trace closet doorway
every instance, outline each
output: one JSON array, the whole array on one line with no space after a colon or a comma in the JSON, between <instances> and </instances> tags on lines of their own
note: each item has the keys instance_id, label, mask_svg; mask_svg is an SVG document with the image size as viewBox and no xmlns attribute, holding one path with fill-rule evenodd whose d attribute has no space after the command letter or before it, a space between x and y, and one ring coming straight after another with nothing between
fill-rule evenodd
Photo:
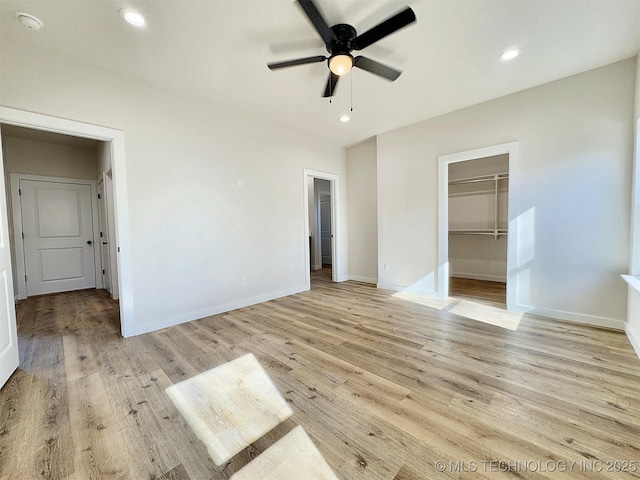
<instances>
[{"instance_id":1,"label":"closet doorway","mask_svg":"<svg viewBox=\"0 0 640 480\"><path fill-rule=\"evenodd\" d=\"M463 296L509 310L517 310L517 270L516 266L517 230L517 190L518 143L514 142L439 157L438 270L438 297L445 299L451 296Z\"/></svg>"},{"instance_id":2,"label":"closet doorway","mask_svg":"<svg viewBox=\"0 0 640 480\"><path fill-rule=\"evenodd\" d=\"M494 156L448 164L448 207L449 217L448 228L449 296L470 299L501 308L506 308L508 208L509 154L503 154Z\"/></svg>"}]
</instances>

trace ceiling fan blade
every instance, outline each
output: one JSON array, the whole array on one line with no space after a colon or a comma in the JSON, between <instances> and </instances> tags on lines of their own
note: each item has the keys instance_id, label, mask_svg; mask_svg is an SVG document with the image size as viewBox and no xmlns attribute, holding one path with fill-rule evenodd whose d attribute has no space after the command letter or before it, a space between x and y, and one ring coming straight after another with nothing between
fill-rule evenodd
<instances>
[{"instance_id":1,"label":"ceiling fan blade","mask_svg":"<svg viewBox=\"0 0 640 480\"><path fill-rule=\"evenodd\" d=\"M314 3L310 0L298 0L298 2L321 37L325 44L333 43L336 39L335 33L333 31L328 25L318 10Z\"/></svg>"},{"instance_id":2,"label":"ceiling fan blade","mask_svg":"<svg viewBox=\"0 0 640 480\"><path fill-rule=\"evenodd\" d=\"M327 58L323 56L315 56L313 57L309 57L303 58L287 61L279 62L275 62L267 64L268 68L273 70L276 69L294 66L307 64L314 63L318 63L326 60Z\"/></svg>"},{"instance_id":3,"label":"ceiling fan blade","mask_svg":"<svg viewBox=\"0 0 640 480\"><path fill-rule=\"evenodd\" d=\"M334 95L337 84L339 78L340 77L332 72L331 71L325 88L325 90L323 96L324 97L330 97Z\"/></svg>"},{"instance_id":4,"label":"ceiling fan blade","mask_svg":"<svg viewBox=\"0 0 640 480\"><path fill-rule=\"evenodd\" d=\"M388 80L393 81L397 79L402 72L393 68L387 66L375 61L362 56L358 56L354 58L354 66L380 76Z\"/></svg>"},{"instance_id":5,"label":"ceiling fan blade","mask_svg":"<svg viewBox=\"0 0 640 480\"><path fill-rule=\"evenodd\" d=\"M383 38L412 23L416 21L416 17L414 12L409 6L407 8L360 35L353 40L354 50L361 50Z\"/></svg>"}]
</instances>

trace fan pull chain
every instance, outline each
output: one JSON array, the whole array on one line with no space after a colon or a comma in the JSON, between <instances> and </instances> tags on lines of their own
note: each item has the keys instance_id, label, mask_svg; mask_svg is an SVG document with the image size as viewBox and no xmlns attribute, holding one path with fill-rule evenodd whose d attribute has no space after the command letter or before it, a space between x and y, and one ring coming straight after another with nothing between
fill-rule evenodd
<instances>
[{"instance_id":1,"label":"fan pull chain","mask_svg":"<svg viewBox=\"0 0 640 480\"><path fill-rule=\"evenodd\" d=\"M353 68L350 73L350 91L351 89L350 96L350 111L353 112Z\"/></svg>"}]
</instances>

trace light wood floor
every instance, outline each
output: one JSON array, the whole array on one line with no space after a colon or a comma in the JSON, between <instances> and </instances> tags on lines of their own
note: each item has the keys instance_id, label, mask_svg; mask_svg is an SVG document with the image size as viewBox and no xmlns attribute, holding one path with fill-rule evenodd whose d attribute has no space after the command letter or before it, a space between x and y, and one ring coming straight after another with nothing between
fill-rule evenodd
<instances>
[{"instance_id":1,"label":"light wood floor","mask_svg":"<svg viewBox=\"0 0 640 480\"><path fill-rule=\"evenodd\" d=\"M323 272L317 272L310 291L126 340L119 336L117 305L97 290L30 298L18 305L20 367L0 393L0 479L225 479L274 440L299 424L304 427L341 480L493 479L640 478L640 362L622 333L525 316L517 331L506 330L393 297L390 293L356 281L332 284ZM253 351L296 412L290 420L221 469L216 467L164 392L165 387L246 353Z\"/></svg>"},{"instance_id":2,"label":"light wood floor","mask_svg":"<svg viewBox=\"0 0 640 480\"><path fill-rule=\"evenodd\" d=\"M506 308L506 283L462 278L450 277L449 286L449 296L457 298L461 298L476 301L476 302L493 306L500 308Z\"/></svg>"}]
</instances>

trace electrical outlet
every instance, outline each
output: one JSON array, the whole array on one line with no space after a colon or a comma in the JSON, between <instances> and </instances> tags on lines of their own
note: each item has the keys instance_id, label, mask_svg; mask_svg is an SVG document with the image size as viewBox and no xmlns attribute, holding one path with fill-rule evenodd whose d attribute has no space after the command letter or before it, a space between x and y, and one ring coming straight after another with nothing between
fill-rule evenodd
<instances>
[{"instance_id":1,"label":"electrical outlet","mask_svg":"<svg viewBox=\"0 0 640 480\"><path fill-rule=\"evenodd\" d=\"M390 265L388 263L384 263L383 266L384 271L390 271Z\"/></svg>"},{"instance_id":2,"label":"electrical outlet","mask_svg":"<svg viewBox=\"0 0 640 480\"><path fill-rule=\"evenodd\" d=\"M241 286L245 287L246 285L247 287L247 280L244 276L242 279L241 277Z\"/></svg>"},{"instance_id":3,"label":"electrical outlet","mask_svg":"<svg viewBox=\"0 0 640 480\"><path fill-rule=\"evenodd\" d=\"M244 183L243 178L238 178L238 187L243 187L244 185Z\"/></svg>"},{"instance_id":4,"label":"electrical outlet","mask_svg":"<svg viewBox=\"0 0 640 480\"><path fill-rule=\"evenodd\" d=\"M155 222L154 225L154 232L166 232L166 227L167 229L166 222Z\"/></svg>"}]
</instances>

